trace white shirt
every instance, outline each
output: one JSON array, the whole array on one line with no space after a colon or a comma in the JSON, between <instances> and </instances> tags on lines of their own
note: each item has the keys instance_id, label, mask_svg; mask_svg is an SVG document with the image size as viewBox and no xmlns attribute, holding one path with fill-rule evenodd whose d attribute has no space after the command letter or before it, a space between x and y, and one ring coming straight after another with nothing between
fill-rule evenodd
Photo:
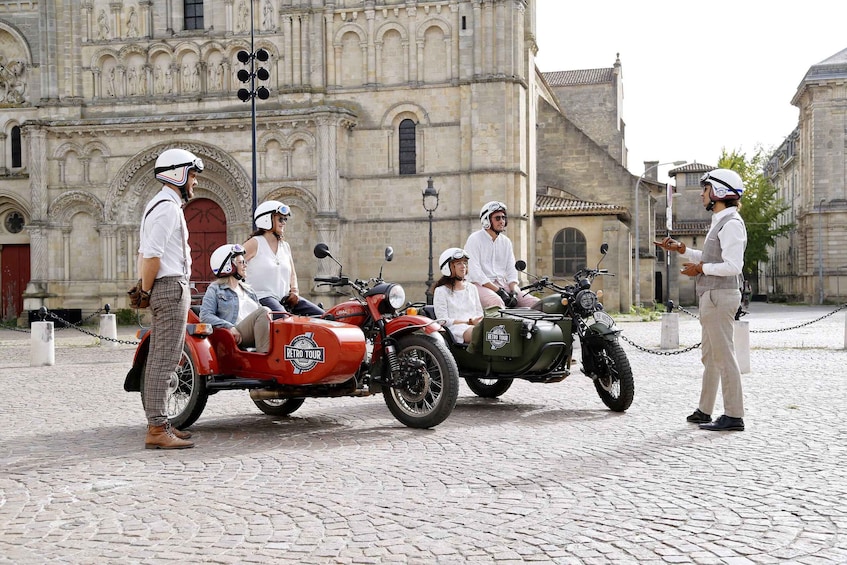
<instances>
[{"instance_id":1,"label":"white shirt","mask_svg":"<svg viewBox=\"0 0 847 565\"><path fill-rule=\"evenodd\" d=\"M279 240L276 254L274 254L264 236L260 235L253 238L257 241L257 253L250 261L248 270L250 283L259 298L273 297L280 302L287 297L292 288L296 288L296 274L294 268L289 245L285 240Z\"/></svg>"},{"instance_id":2,"label":"white shirt","mask_svg":"<svg viewBox=\"0 0 847 565\"><path fill-rule=\"evenodd\" d=\"M260 306L248 296L239 283L235 287L231 287L238 297L239 303L238 315L236 323L239 323Z\"/></svg>"},{"instance_id":3,"label":"white shirt","mask_svg":"<svg viewBox=\"0 0 847 565\"><path fill-rule=\"evenodd\" d=\"M440 286L435 289L433 300L436 318L440 320L444 320L447 327L456 340L461 344L464 340L463 334L470 325L466 322L472 318L483 316L484 312L479 297L477 289L473 284L466 284L463 290L453 290L447 285Z\"/></svg>"},{"instance_id":4,"label":"white shirt","mask_svg":"<svg viewBox=\"0 0 847 565\"><path fill-rule=\"evenodd\" d=\"M735 276L742 273L744 254L747 237L743 222L730 221L717 233L721 246L723 262L719 263L709 263L703 265L703 273L712 276ZM724 217L732 215L740 216L737 207L732 206L713 214L709 232L706 237L711 236L714 228ZM687 248L683 256L695 263L700 263L702 256L702 250Z\"/></svg>"},{"instance_id":5,"label":"white shirt","mask_svg":"<svg viewBox=\"0 0 847 565\"><path fill-rule=\"evenodd\" d=\"M506 235L501 233L493 240L485 229L480 229L469 236L465 245L464 249L469 257L469 265L468 280L474 283L482 285L490 282L507 289L510 283L518 281L518 277L512 243Z\"/></svg>"},{"instance_id":6,"label":"white shirt","mask_svg":"<svg viewBox=\"0 0 847 565\"><path fill-rule=\"evenodd\" d=\"M188 242L188 231L183 212L180 195L169 187L163 185L162 190L146 205L140 231L139 255L144 258L160 258L160 265L156 279L168 276L191 276L191 252ZM156 203L163 200L170 201L156 206Z\"/></svg>"}]
</instances>

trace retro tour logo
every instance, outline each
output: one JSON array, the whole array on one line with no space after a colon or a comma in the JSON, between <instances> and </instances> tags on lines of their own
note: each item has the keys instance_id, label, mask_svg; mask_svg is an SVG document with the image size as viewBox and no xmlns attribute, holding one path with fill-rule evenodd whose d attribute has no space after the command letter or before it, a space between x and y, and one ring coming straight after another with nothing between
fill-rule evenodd
<instances>
[{"instance_id":1,"label":"retro tour logo","mask_svg":"<svg viewBox=\"0 0 847 565\"><path fill-rule=\"evenodd\" d=\"M308 331L307 333L297 336L284 348L284 360L291 362L295 369L295 375L312 370L319 363L325 363L325 349L321 347L312 339L313 333Z\"/></svg>"},{"instance_id":2,"label":"retro tour logo","mask_svg":"<svg viewBox=\"0 0 847 565\"><path fill-rule=\"evenodd\" d=\"M486 333L486 340L489 343L492 350L496 350L502 348L510 342L510 337L503 324L494 327Z\"/></svg>"}]
</instances>

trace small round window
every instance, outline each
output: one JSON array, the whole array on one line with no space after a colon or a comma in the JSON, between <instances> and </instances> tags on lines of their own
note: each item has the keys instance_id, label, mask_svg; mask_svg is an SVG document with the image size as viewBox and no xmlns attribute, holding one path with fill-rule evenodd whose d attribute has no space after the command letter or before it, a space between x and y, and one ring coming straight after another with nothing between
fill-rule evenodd
<instances>
[{"instance_id":1,"label":"small round window","mask_svg":"<svg viewBox=\"0 0 847 565\"><path fill-rule=\"evenodd\" d=\"M24 229L25 221L23 215L16 211L13 211L6 215L4 222L5 229L10 233L15 234L19 233Z\"/></svg>"}]
</instances>

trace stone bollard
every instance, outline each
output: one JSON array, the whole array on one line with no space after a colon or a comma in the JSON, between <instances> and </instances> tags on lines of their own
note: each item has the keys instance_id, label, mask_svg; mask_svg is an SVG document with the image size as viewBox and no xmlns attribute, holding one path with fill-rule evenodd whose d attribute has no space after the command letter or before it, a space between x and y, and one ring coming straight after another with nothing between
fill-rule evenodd
<instances>
[{"instance_id":1,"label":"stone bollard","mask_svg":"<svg viewBox=\"0 0 847 565\"><path fill-rule=\"evenodd\" d=\"M110 339L100 339L100 345L112 348L117 347L117 342L112 340L117 340L116 319L116 314L100 314L100 322L99 335Z\"/></svg>"},{"instance_id":2,"label":"stone bollard","mask_svg":"<svg viewBox=\"0 0 847 565\"><path fill-rule=\"evenodd\" d=\"M746 374L751 372L750 350L749 322L736 320L734 322L734 345L741 374Z\"/></svg>"},{"instance_id":3,"label":"stone bollard","mask_svg":"<svg viewBox=\"0 0 847 565\"><path fill-rule=\"evenodd\" d=\"M55 360L54 322L32 322L31 327L31 366L54 366Z\"/></svg>"},{"instance_id":4,"label":"stone bollard","mask_svg":"<svg viewBox=\"0 0 847 565\"><path fill-rule=\"evenodd\" d=\"M661 316L661 339L660 348L664 350L667 349L677 349L679 346L679 313L663 313Z\"/></svg>"}]
</instances>

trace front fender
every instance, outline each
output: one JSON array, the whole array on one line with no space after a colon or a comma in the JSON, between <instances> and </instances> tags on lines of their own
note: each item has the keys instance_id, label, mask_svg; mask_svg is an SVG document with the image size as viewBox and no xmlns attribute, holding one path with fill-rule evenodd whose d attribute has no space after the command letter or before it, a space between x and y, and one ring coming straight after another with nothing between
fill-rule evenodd
<instances>
[{"instance_id":1,"label":"front fender","mask_svg":"<svg viewBox=\"0 0 847 565\"><path fill-rule=\"evenodd\" d=\"M392 336L396 334L403 335L403 334L421 330L428 334L439 334L443 327L436 321L421 315L403 315L387 321L386 330L387 335Z\"/></svg>"},{"instance_id":2,"label":"front fender","mask_svg":"<svg viewBox=\"0 0 847 565\"><path fill-rule=\"evenodd\" d=\"M589 326L586 339L589 343L603 340L611 342L616 341L622 330L612 327L600 322L597 322Z\"/></svg>"}]
</instances>

